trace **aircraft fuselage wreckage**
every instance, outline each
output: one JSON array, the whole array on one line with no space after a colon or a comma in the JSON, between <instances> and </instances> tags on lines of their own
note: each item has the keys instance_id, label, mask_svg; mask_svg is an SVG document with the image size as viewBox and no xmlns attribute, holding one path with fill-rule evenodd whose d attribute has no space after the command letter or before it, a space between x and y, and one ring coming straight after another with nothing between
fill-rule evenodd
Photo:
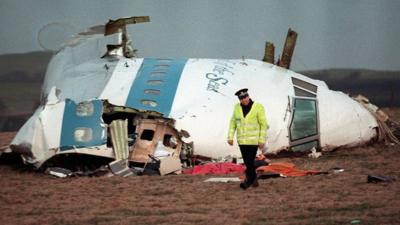
<instances>
[{"instance_id":1,"label":"aircraft fuselage wreckage","mask_svg":"<svg viewBox=\"0 0 400 225\"><path fill-rule=\"evenodd\" d=\"M115 161L145 163L164 158L179 162L193 155L199 155L214 158L239 155L238 147L229 146L226 142L230 118L234 104L239 102L234 94L240 88L247 87L252 99L264 105L269 126L267 153L276 153L282 150L297 152L308 151L313 148L325 150L345 146L357 146L375 139L379 132L377 119L365 106L343 93L330 90L324 82L310 78L273 64L251 59L210 59L136 58L126 32L126 25L136 23L149 21L149 17L132 17L111 21L103 26L78 34L63 46L50 61L42 89L41 105L19 131L10 146L11 151L19 153L25 162L39 168L48 160L57 155L83 154L108 158Z\"/></svg>"}]
</instances>

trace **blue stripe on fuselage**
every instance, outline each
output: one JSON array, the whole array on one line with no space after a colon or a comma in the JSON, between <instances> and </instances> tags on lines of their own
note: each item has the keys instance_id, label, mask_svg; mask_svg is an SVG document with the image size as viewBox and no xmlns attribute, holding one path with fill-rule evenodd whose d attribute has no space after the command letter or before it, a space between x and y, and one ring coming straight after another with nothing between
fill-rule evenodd
<instances>
[{"instance_id":1,"label":"blue stripe on fuselage","mask_svg":"<svg viewBox=\"0 0 400 225\"><path fill-rule=\"evenodd\" d=\"M175 97L177 87L184 67L188 59L144 59L140 68L132 85L125 105L136 109L156 111L163 114L164 116L168 117L171 110L172 104Z\"/></svg>"}]
</instances>

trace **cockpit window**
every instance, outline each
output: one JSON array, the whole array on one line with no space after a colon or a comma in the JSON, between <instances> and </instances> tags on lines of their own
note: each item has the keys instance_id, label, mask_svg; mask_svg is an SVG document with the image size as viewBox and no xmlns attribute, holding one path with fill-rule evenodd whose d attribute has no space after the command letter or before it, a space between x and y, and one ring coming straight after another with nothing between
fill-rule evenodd
<instances>
[{"instance_id":1,"label":"cockpit window","mask_svg":"<svg viewBox=\"0 0 400 225\"><path fill-rule=\"evenodd\" d=\"M312 99L297 99L296 97L294 104L294 113L292 121L290 127L290 137L291 141L294 141L308 137L313 136L318 134L317 114L317 110L316 101Z\"/></svg>"},{"instance_id":2,"label":"cockpit window","mask_svg":"<svg viewBox=\"0 0 400 225\"><path fill-rule=\"evenodd\" d=\"M317 95L308 91L295 86L294 85L295 96L309 97L313 97L315 98L316 96Z\"/></svg>"},{"instance_id":3,"label":"cockpit window","mask_svg":"<svg viewBox=\"0 0 400 225\"><path fill-rule=\"evenodd\" d=\"M315 98L317 94L318 86L315 85L299 79L294 77L292 77L292 83L294 88L295 96L308 97L313 97Z\"/></svg>"},{"instance_id":4,"label":"cockpit window","mask_svg":"<svg viewBox=\"0 0 400 225\"><path fill-rule=\"evenodd\" d=\"M318 88L319 87L315 85L299 79L294 77L292 77L292 81L293 85L309 91L315 93L317 92Z\"/></svg>"}]
</instances>

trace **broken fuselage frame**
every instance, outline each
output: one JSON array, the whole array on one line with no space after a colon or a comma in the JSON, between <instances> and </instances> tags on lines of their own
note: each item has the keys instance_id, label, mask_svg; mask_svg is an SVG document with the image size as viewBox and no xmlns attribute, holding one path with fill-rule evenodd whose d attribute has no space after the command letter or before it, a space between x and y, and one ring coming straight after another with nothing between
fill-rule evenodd
<instances>
[{"instance_id":1,"label":"broken fuselage frame","mask_svg":"<svg viewBox=\"0 0 400 225\"><path fill-rule=\"evenodd\" d=\"M105 100L94 100L81 102L77 104L73 100L66 99L65 101L61 101L54 104L47 104L39 108L36 112L37 116L34 116L27 122L26 127L33 122L37 127L40 122L41 132L36 131L32 136L34 140L29 144L10 145L12 151L20 154L26 163L32 164L39 169L46 161L57 155L77 153L104 157L112 159L126 159L132 162L143 163L147 163L152 162L157 155L156 149L163 148L163 155L160 157L173 157L183 160L189 158L192 153L192 149L189 144L182 141L183 136L188 136L187 131L179 131L174 128L175 120L162 117L162 114L152 111L143 111L123 106L116 106L109 103ZM122 126L113 127L111 124L115 121L123 121ZM48 146L34 146L37 143L48 143ZM34 149L40 149L43 154L37 154ZM58 139L58 145L54 140Z\"/></svg>"}]
</instances>

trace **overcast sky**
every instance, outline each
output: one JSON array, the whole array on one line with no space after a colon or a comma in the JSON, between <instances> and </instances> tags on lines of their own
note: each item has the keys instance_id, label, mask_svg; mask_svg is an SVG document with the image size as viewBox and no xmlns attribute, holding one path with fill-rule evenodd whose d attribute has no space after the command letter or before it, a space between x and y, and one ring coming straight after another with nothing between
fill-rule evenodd
<instances>
[{"instance_id":1,"label":"overcast sky","mask_svg":"<svg viewBox=\"0 0 400 225\"><path fill-rule=\"evenodd\" d=\"M29 52L42 50L38 40L38 35L41 31L40 39L44 45L50 46L70 32L83 30L87 27L104 23L111 19L122 17L149 15L152 22L130 26L129 30L140 57L221 58L248 58L259 59L263 57L265 41L272 41L276 47L276 57L280 54L289 26L299 33L291 69L298 70L335 68L360 68L380 70L400 70L400 0L239 0L85 0L0 0L0 22L1 26L0 41L0 54Z\"/></svg>"}]
</instances>

